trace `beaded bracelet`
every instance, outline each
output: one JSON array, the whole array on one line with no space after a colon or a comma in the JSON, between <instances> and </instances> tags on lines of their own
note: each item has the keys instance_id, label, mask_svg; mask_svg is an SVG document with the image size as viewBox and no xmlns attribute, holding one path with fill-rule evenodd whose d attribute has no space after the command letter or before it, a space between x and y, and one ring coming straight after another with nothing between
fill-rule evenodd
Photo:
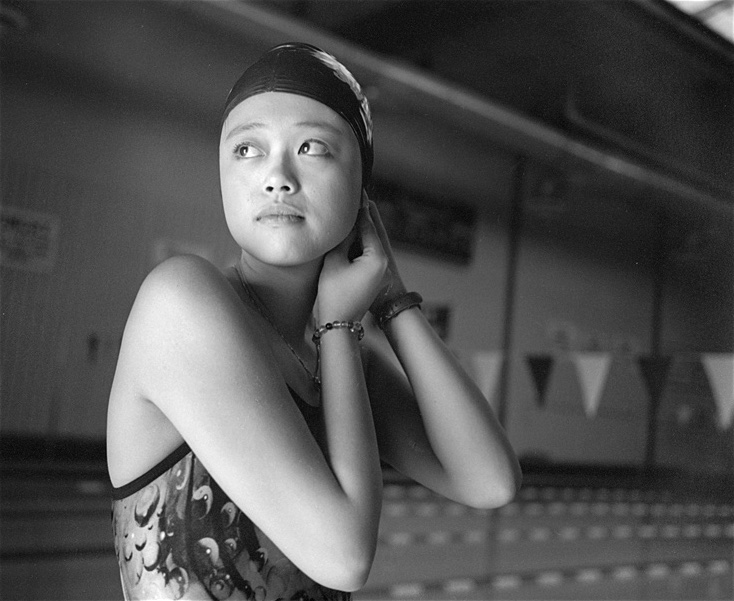
<instances>
[{"instance_id":1,"label":"beaded bracelet","mask_svg":"<svg viewBox=\"0 0 734 601\"><path fill-rule=\"evenodd\" d=\"M313 342L318 346L323 335L325 333L333 329L344 328L348 329L349 331L358 335L358 340L362 340L364 336L364 329L360 321L333 321L325 324L316 329L312 337Z\"/></svg>"},{"instance_id":2,"label":"beaded bracelet","mask_svg":"<svg viewBox=\"0 0 734 601\"><path fill-rule=\"evenodd\" d=\"M386 310L376 317L378 326L383 330L389 321L405 310L418 306L419 308L423 300L422 296L416 292L409 292L399 297L388 306Z\"/></svg>"}]
</instances>

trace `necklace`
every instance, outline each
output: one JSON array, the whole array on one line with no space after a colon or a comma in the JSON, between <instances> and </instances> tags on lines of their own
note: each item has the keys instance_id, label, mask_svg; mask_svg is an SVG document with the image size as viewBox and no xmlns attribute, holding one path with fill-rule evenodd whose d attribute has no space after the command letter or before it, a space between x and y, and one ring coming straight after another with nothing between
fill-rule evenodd
<instances>
[{"instance_id":1,"label":"necklace","mask_svg":"<svg viewBox=\"0 0 734 601\"><path fill-rule=\"evenodd\" d=\"M316 390L320 390L321 386L321 380L318 374L320 365L320 355L318 347L316 348L317 356L315 372L312 372L297 352L285 337L277 326L268 309L262 302L246 280L238 265L234 267L243 289L257 311L269 324L285 344L311 379L312 383Z\"/></svg>"}]
</instances>

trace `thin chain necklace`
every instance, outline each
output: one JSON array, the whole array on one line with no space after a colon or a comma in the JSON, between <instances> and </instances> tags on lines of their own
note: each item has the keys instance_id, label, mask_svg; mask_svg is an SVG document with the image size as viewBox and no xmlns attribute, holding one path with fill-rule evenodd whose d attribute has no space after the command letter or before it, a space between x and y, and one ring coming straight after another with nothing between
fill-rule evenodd
<instances>
[{"instance_id":1,"label":"thin chain necklace","mask_svg":"<svg viewBox=\"0 0 734 601\"><path fill-rule=\"evenodd\" d=\"M311 379L312 383L316 390L320 390L321 386L321 380L318 374L320 365L320 354L317 346L317 358L315 372L311 371L303 360L293 347L288 341L277 326L268 309L262 302L246 280L240 269L239 265L235 265L235 270L243 289L257 311L270 325L286 345L290 351Z\"/></svg>"}]
</instances>

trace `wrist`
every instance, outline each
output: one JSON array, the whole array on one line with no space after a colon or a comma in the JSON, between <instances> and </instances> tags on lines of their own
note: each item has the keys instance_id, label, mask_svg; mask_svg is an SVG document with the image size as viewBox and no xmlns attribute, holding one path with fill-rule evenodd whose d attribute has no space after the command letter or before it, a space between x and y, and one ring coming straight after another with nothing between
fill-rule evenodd
<instances>
[{"instance_id":1,"label":"wrist","mask_svg":"<svg viewBox=\"0 0 734 601\"><path fill-rule=\"evenodd\" d=\"M329 302L325 299L320 299L321 302L317 302L314 313L315 317L318 321L313 325L321 325L343 321L360 321L364 316L367 310L365 307L361 307L355 306L351 303L345 303Z\"/></svg>"},{"instance_id":2,"label":"wrist","mask_svg":"<svg viewBox=\"0 0 734 601\"><path fill-rule=\"evenodd\" d=\"M312 339L315 345L319 348L322 338L327 334L336 330L343 330L352 334L356 337L357 341L361 341L364 336L364 328L360 321L352 320L342 321L344 320L338 320L336 321L331 321L319 326L314 332Z\"/></svg>"},{"instance_id":3,"label":"wrist","mask_svg":"<svg viewBox=\"0 0 734 601\"><path fill-rule=\"evenodd\" d=\"M381 315L385 314L394 303L408 292L405 286L400 281L396 286L393 282L383 290L373 301L369 309L370 313L377 319Z\"/></svg>"},{"instance_id":4,"label":"wrist","mask_svg":"<svg viewBox=\"0 0 734 601\"><path fill-rule=\"evenodd\" d=\"M378 312L373 312L377 325L384 330L390 322L400 314L410 309L416 308L420 309L421 304L423 300L420 294L416 292L405 292L385 305Z\"/></svg>"}]
</instances>

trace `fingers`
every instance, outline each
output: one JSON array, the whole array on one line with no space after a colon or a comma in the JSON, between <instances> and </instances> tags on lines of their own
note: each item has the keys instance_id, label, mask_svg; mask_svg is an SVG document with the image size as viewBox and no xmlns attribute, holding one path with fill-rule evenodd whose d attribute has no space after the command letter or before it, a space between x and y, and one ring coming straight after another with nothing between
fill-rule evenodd
<instances>
[{"instance_id":1,"label":"fingers","mask_svg":"<svg viewBox=\"0 0 734 601\"><path fill-rule=\"evenodd\" d=\"M379 211L375 202L368 199L368 209L369 221L372 225L373 229L373 235L380 245L380 254L387 263L387 267L380 292L373 303L371 310L378 310L384 304L385 300L405 292L405 287L399 274L395 259L390 243L388 234L380 216Z\"/></svg>"},{"instance_id":2,"label":"fingers","mask_svg":"<svg viewBox=\"0 0 734 601\"><path fill-rule=\"evenodd\" d=\"M362 211L360 218L360 230L362 241L363 255L384 254L384 249L374 221L371 214L370 206L366 206Z\"/></svg>"},{"instance_id":3,"label":"fingers","mask_svg":"<svg viewBox=\"0 0 734 601\"><path fill-rule=\"evenodd\" d=\"M327 254L327 259L333 259L337 258L348 262L348 254L357 237L356 229L352 229L345 239L328 253Z\"/></svg>"},{"instance_id":4,"label":"fingers","mask_svg":"<svg viewBox=\"0 0 734 601\"><path fill-rule=\"evenodd\" d=\"M375 225L378 232L381 236L386 235L385 229L376 203L372 200L368 200L367 207L371 218Z\"/></svg>"},{"instance_id":5,"label":"fingers","mask_svg":"<svg viewBox=\"0 0 734 601\"><path fill-rule=\"evenodd\" d=\"M360 319L369 308L377 292L380 288L387 268L387 258L370 215L368 205L360 210L355 228L342 242L326 255L319 283L319 314L324 315L358 315Z\"/></svg>"}]
</instances>

